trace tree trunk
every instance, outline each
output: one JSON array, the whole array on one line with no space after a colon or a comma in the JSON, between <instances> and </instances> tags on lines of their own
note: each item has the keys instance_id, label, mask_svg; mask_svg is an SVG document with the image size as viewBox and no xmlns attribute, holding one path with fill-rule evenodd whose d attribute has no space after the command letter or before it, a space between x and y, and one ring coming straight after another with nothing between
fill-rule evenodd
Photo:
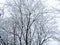
<instances>
[{"instance_id":1,"label":"tree trunk","mask_svg":"<svg viewBox=\"0 0 60 45\"><path fill-rule=\"evenodd\" d=\"M27 28L26 35L26 42L25 40L26 44L27 45L28 45L28 30Z\"/></svg>"},{"instance_id":2,"label":"tree trunk","mask_svg":"<svg viewBox=\"0 0 60 45\"><path fill-rule=\"evenodd\" d=\"M21 45L22 45L21 38L22 37L19 38L20 44Z\"/></svg>"},{"instance_id":3,"label":"tree trunk","mask_svg":"<svg viewBox=\"0 0 60 45\"><path fill-rule=\"evenodd\" d=\"M14 33L14 45L16 45L16 35Z\"/></svg>"},{"instance_id":4,"label":"tree trunk","mask_svg":"<svg viewBox=\"0 0 60 45\"><path fill-rule=\"evenodd\" d=\"M13 27L14 39L14 45L16 45L16 34L15 36L16 32L16 23Z\"/></svg>"}]
</instances>

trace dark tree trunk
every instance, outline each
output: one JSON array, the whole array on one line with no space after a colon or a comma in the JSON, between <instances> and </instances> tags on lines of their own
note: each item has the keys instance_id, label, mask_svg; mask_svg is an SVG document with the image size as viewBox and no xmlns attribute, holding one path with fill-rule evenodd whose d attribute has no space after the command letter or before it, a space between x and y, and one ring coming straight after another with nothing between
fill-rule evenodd
<instances>
[{"instance_id":1,"label":"dark tree trunk","mask_svg":"<svg viewBox=\"0 0 60 45\"><path fill-rule=\"evenodd\" d=\"M20 44L21 45L22 45L21 38L19 38Z\"/></svg>"},{"instance_id":2,"label":"dark tree trunk","mask_svg":"<svg viewBox=\"0 0 60 45\"><path fill-rule=\"evenodd\" d=\"M26 36L26 45L28 45L28 29L27 27Z\"/></svg>"}]
</instances>

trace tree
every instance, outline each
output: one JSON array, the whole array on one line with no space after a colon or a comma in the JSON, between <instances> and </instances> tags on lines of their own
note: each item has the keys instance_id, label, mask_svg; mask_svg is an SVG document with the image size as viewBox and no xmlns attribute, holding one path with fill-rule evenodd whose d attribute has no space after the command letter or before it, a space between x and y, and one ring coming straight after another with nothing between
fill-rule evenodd
<instances>
[{"instance_id":1,"label":"tree","mask_svg":"<svg viewBox=\"0 0 60 45\"><path fill-rule=\"evenodd\" d=\"M11 17L9 19L11 19L11 21L9 20L9 23L12 23L11 27L12 27L12 30L10 30L11 32L8 33L13 34L13 36L14 38L13 39L14 41L13 42L14 42L14 45L17 45L16 43L17 43L17 39L19 39L20 45L24 45L25 44L25 45L33 45L34 44L35 45L36 44L36 45L43 45L44 42L46 41L54 35L52 34L54 31L53 30L54 30L54 28L57 28L56 27L52 25L52 26L50 26L51 24L48 22L51 21L55 16L52 17L49 17L49 15L47 13L52 13L52 11L49 11L49 10L45 10L45 6L43 4L41 0L34 1L34 0L7 0L7 4L4 4L9 8L7 8L9 13L11 14L8 14L8 15L11 15ZM56 23L54 21L51 22ZM5 28L3 28L7 32L5 29ZM35 36L36 36L36 39ZM18 37L18 38L15 38ZM12 42L12 41L9 41ZM23 44L23 43L25 43ZM10 25L10 24L9 25ZM12 38L12 37L11 37ZM11 45L11 44L10 44Z\"/></svg>"}]
</instances>

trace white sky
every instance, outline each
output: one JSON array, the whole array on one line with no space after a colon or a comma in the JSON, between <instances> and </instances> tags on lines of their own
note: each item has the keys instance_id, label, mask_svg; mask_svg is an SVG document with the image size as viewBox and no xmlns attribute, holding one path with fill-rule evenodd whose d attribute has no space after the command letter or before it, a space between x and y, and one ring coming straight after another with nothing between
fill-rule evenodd
<instances>
[{"instance_id":1,"label":"white sky","mask_svg":"<svg viewBox=\"0 0 60 45\"><path fill-rule=\"evenodd\" d=\"M57 41L53 41L53 40L49 42L48 42L45 44L43 45L60 45L60 43Z\"/></svg>"},{"instance_id":2,"label":"white sky","mask_svg":"<svg viewBox=\"0 0 60 45\"><path fill-rule=\"evenodd\" d=\"M57 41L51 41L51 43L50 41L48 45L59 45L59 42Z\"/></svg>"},{"instance_id":3,"label":"white sky","mask_svg":"<svg viewBox=\"0 0 60 45\"><path fill-rule=\"evenodd\" d=\"M48 0L47 3L48 5L53 7L58 8L60 9L60 5L59 7L60 1L56 0Z\"/></svg>"},{"instance_id":4,"label":"white sky","mask_svg":"<svg viewBox=\"0 0 60 45\"><path fill-rule=\"evenodd\" d=\"M1 0L0 3L1 3L0 6L1 10L3 8L4 4L6 1L7 0ZM3 9L5 10L4 13L5 11L4 15L5 13L4 18L9 17L11 16L7 14L7 9Z\"/></svg>"},{"instance_id":5,"label":"white sky","mask_svg":"<svg viewBox=\"0 0 60 45\"><path fill-rule=\"evenodd\" d=\"M5 2L6 0L0 0L0 2L6 3Z\"/></svg>"}]
</instances>

